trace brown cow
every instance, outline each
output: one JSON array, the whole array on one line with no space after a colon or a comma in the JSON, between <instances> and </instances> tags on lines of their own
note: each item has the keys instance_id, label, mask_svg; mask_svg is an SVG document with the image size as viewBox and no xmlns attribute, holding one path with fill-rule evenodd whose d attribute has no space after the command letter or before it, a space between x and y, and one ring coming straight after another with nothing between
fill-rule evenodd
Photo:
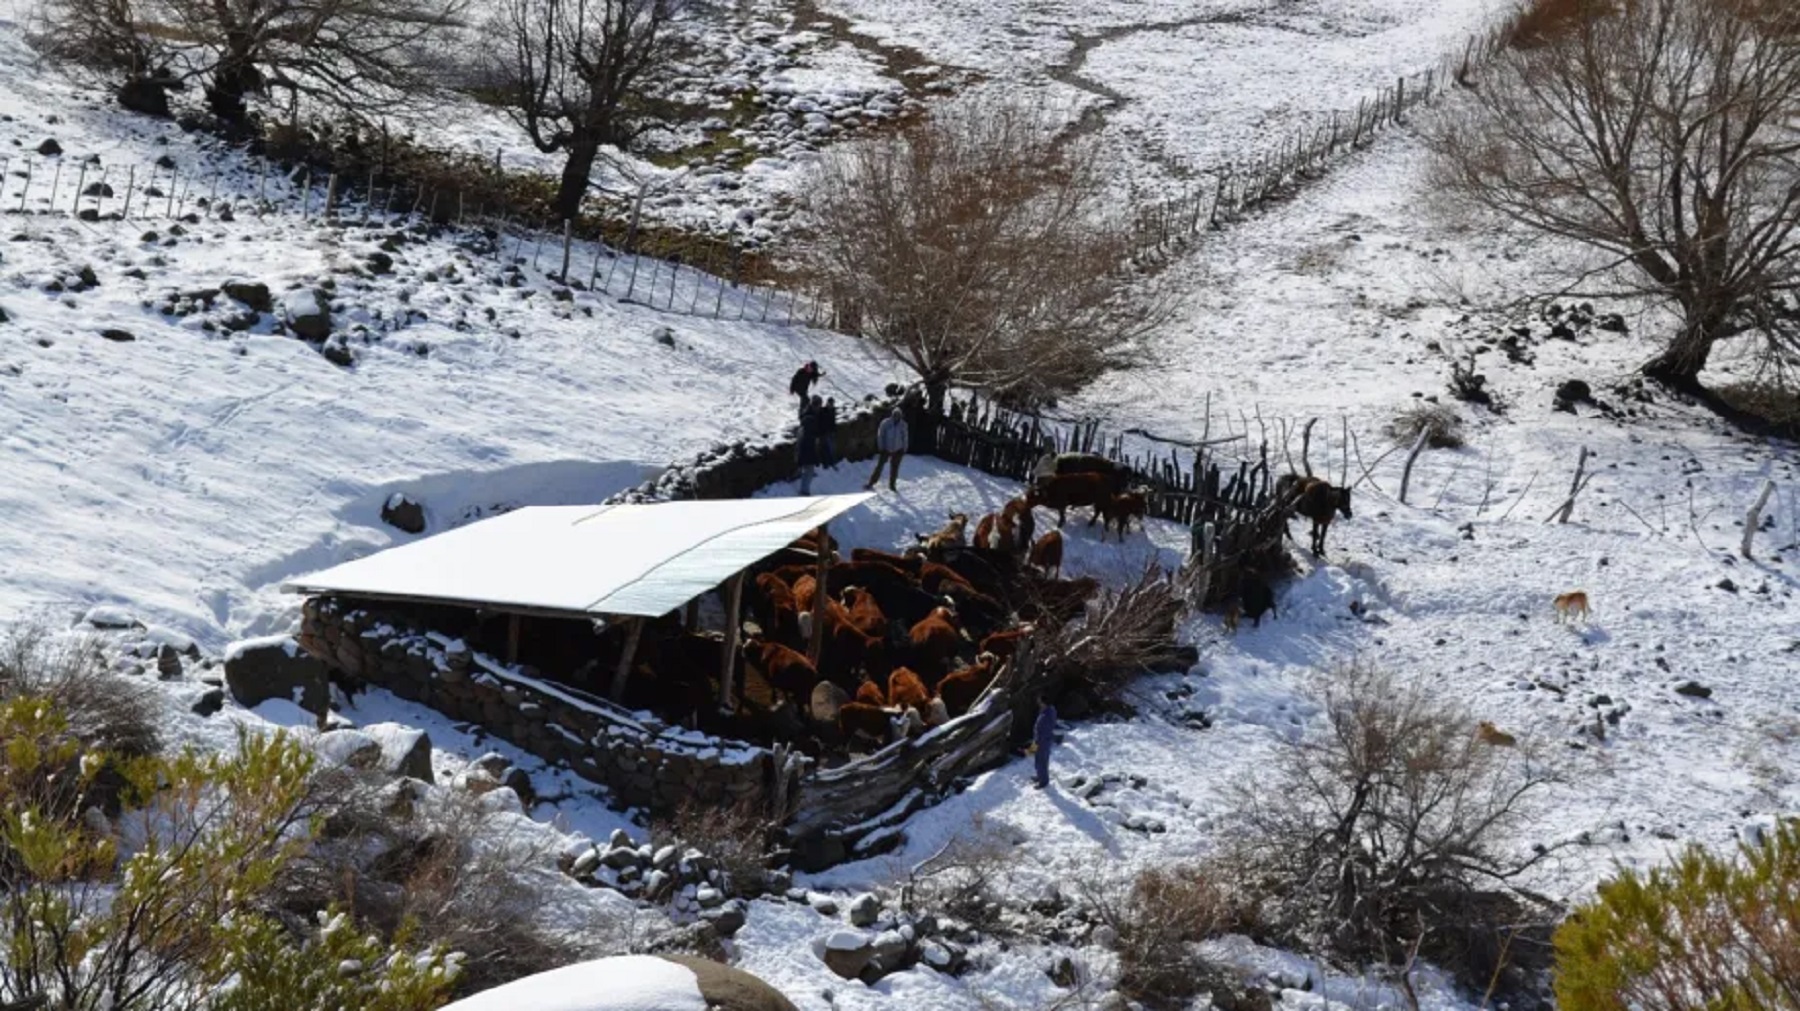
<instances>
[{"instance_id":1,"label":"brown cow","mask_svg":"<svg viewBox=\"0 0 1800 1011\"><path fill-rule=\"evenodd\" d=\"M744 648L748 661L761 671L765 679L771 686L796 700L810 702L811 693L820 679L817 671L805 655L778 643L765 641L752 640L745 643Z\"/></svg>"},{"instance_id":2,"label":"brown cow","mask_svg":"<svg viewBox=\"0 0 1800 1011\"><path fill-rule=\"evenodd\" d=\"M955 569L947 565L931 561L925 561L921 567L919 586L927 592L937 595L943 595L949 592L949 587L959 587L973 592L976 588Z\"/></svg>"},{"instance_id":3,"label":"brown cow","mask_svg":"<svg viewBox=\"0 0 1800 1011\"><path fill-rule=\"evenodd\" d=\"M1027 491L1025 500L1028 507L1042 506L1057 512L1057 524L1059 528L1064 525L1068 508L1087 506L1095 509L1088 525L1092 526L1099 517L1102 505L1110 501L1113 490L1111 481L1107 475L1088 473L1060 475L1044 478Z\"/></svg>"},{"instance_id":4,"label":"brown cow","mask_svg":"<svg viewBox=\"0 0 1800 1011\"><path fill-rule=\"evenodd\" d=\"M973 546L993 550L1012 550L1017 533L1014 505L1010 502L999 512L985 515L977 526Z\"/></svg>"},{"instance_id":5,"label":"brown cow","mask_svg":"<svg viewBox=\"0 0 1800 1011\"><path fill-rule=\"evenodd\" d=\"M838 724L840 732L847 742L859 736L870 738L885 745L896 736L896 715L881 707L852 701L843 705L838 712Z\"/></svg>"},{"instance_id":6,"label":"brown cow","mask_svg":"<svg viewBox=\"0 0 1800 1011\"><path fill-rule=\"evenodd\" d=\"M918 576L921 559L916 556L900 555L867 548L853 548L850 556L854 562L877 562L886 564L906 572L915 578Z\"/></svg>"},{"instance_id":7,"label":"brown cow","mask_svg":"<svg viewBox=\"0 0 1800 1011\"><path fill-rule=\"evenodd\" d=\"M1064 541L1059 529L1048 532L1031 547L1029 558L1029 563L1047 574L1053 573L1059 578L1062 565Z\"/></svg>"},{"instance_id":8,"label":"brown cow","mask_svg":"<svg viewBox=\"0 0 1800 1011\"><path fill-rule=\"evenodd\" d=\"M928 705L929 694L924 683L918 674L905 667L898 667L888 676L887 702L890 707L923 709Z\"/></svg>"},{"instance_id":9,"label":"brown cow","mask_svg":"<svg viewBox=\"0 0 1800 1011\"><path fill-rule=\"evenodd\" d=\"M914 657L927 674L938 675L944 671L946 662L961 653L965 641L957 627L954 614L948 608L939 607L923 620L915 624L908 633Z\"/></svg>"},{"instance_id":10,"label":"brown cow","mask_svg":"<svg viewBox=\"0 0 1800 1011\"><path fill-rule=\"evenodd\" d=\"M979 648L981 653L990 653L1001 659L1008 659L1015 655L1020 642L1034 630L1030 625L993 633L982 639Z\"/></svg>"},{"instance_id":11,"label":"brown cow","mask_svg":"<svg viewBox=\"0 0 1800 1011\"><path fill-rule=\"evenodd\" d=\"M878 676L885 671L885 637L865 634L855 627L848 610L841 604L827 597L819 597L826 626L824 634L826 642L825 652L833 661L831 666L836 674L837 670L848 671L860 668ZM842 676L832 678L842 683Z\"/></svg>"},{"instance_id":12,"label":"brown cow","mask_svg":"<svg viewBox=\"0 0 1800 1011\"><path fill-rule=\"evenodd\" d=\"M807 612L813 611L816 603L817 589L817 581L814 575L807 574L799 577L792 585L792 593L796 611Z\"/></svg>"},{"instance_id":13,"label":"brown cow","mask_svg":"<svg viewBox=\"0 0 1800 1011\"><path fill-rule=\"evenodd\" d=\"M886 699L880 684L870 678L865 678L858 687L854 698L856 702L878 706L885 705Z\"/></svg>"},{"instance_id":14,"label":"brown cow","mask_svg":"<svg viewBox=\"0 0 1800 1011\"><path fill-rule=\"evenodd\" d=\"M965 542L968 515L952 511L946 524L930 535L916 534L917 540L927 554L936 555L950 548L963 546Z\"/></svg>"},{"instance_id":15,"label":"brown cow","mask_svg":"<svg viewBox=\"0 0 1800 1011\"><path fill-rule=\"evenodd\" d=\"M791 588L773 573L762 573L756 577L751 602L752 611L765 636L772 638L786 638L799 632L796 617L798 609Z\"/></svg>"},{"instance_id":16,"label":"brown cow","mask_svg":"<svg viewBox=\"0 0 1800 1011\"><path fill-rule=\"evenodd\" d=\"M871 592L859 587L849 587L844 592L844 600L851 624L866 635L885 638L887 629L887 619Z\"/></svg>"},{"instance_id":17,"label":"brown cow","mask_svg":"<svg viewBox=\"0 0 1800 1011\"><path fill-rule=\"evenodd\" d=\"M938 694L943 701L949 716L953 718L966 714L993 680L997 658L985 653L975 664L957 671L945 677L938 687Z\"/></svg>"},{"instance_id":18,"label":"brown cow","mask_svg":"<svg viewBox=\"0 0 1800 1011\"><path fill-rule=\"evenodd\" d=\"M1121 544L1128 532L1131 519L1136 518L1141 522L1147 513L1148 504L1144 492L1133 491L1112 496L1103 506L1104 522L1102 540L1104 540L1106 532L1116 525L1118 529Z\"/></svg>"},{"instance_id":19,"label":"brown cow","mask_svg":"<svg viewBox=\"0 0 1800 1011\"><path fill-rule=\"evenodd\" d=\"M1312 523L1310 548L1315 557L1323 557L1327 532L1335 516L1341 515L1346 519L1352 519L1350 488L1333 486L1324 479L1287 474L1277 482L1276 498L1291 504L1290 522L1294 515L1307 517Z\"/></svg>"},{"instance_id":20,"label":"brown cow","mask_svg":"<svg viewBox=\"0 0 1800 1011\"><path fill-rule=\"evenodd\" d=\"M1014 556L1020 556L1027 552L1033 542L1035 534L1035 517L1032 509L1025 498L1016 498L1007 502L1002 511L1002 517L1011 516L1013 521L1013 540L1003 547Z\"/></svg>"}]
</instances>

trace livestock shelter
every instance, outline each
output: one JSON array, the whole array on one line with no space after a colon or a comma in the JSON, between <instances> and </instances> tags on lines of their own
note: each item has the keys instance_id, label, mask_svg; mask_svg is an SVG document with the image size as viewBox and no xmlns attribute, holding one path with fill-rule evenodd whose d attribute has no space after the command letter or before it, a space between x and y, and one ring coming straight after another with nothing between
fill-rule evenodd
<instances>
[{"instance_id":1,"label":"livestock shelter","mask_svg":"<svg viewBox=\"0 0 1800 1011\"><path fill-rule=\"evenodd\" d=\"M1029 721L1030 697L1019 690L1032 667L1027 649L967 714L929 732L831 768L785 744L732 704L745 572L785 553L822 564L828 560L804 537L871 497L863 493L805 498L734 499L520 509L288 581L283 590L307 596L299 643L351 687L376 685L475 725L610 788L626 803L667 811L694 802L751 806L788 825L801 864L821 865L850 854L864 837L885 837L897 818L950 786L952 780L998 760ZM724 598L722 629L701 629L700 599L716 591ZM634 657L660 649L661 669L634 663Z\"/></svg>"}]
</instances>

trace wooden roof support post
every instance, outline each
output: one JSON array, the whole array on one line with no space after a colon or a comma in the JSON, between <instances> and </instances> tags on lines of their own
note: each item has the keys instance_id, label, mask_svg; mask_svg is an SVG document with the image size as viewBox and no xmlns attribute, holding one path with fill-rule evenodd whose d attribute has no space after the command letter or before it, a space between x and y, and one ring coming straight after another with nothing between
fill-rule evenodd
<instances>
[{"instance_id":1,"label":"wooden roof support post","mask_svg":"<svg viewBox=\"0 0 1800 1011\"><path fill-rule=\"evenodd\" d=\"M684 624L688 632L695 633L699 631L699 613L700 597L691 598L685 607Z\"/></svg>"},{"instance_id":2,"label":"wooden roof support post","mask_svg":"<svg viewBox=\"0 0 1800 1011\"><path fill-rule=\"evenodd\" d=\"M507 647L507 663L512 664L518 663L518 658L521 635L522 617L516 613L509 616Z\"/></svg>"},{"instance_id":3,"label":"wooden roof support post","mask_svg":"<svg viewBox=\"0 0 1800 1011\"><path fill-rule=\"evenodd\" d=\"M725 597L725 637L722 663L719 680L720 688L719 705L722 712L731 713L736 712L735 701L734 674L740 639L743 588L746 574L740 571L727 582Z\"/></svg>"},{"instance_id":4,"label":"wooden roof support post","mask_svg":"<svg viewBox=\"0 0 1800 1011\"><path fill-rule=\"evenodd\" d=\"M614 702L621 702L624 694L633 660L639 644L643 626L643 618L632 618L629 623L625 643L610 685L609 698Z\"/></svg>"},{"instance_id":5,"label":"wooden roof support post","mask_svg":"<svg viewBox=\"0 0 1800 1011\"><path fill-rule=\"evenodd\" d=\"M827 572L830 562L829 540L827 526L823 524L815 531L817 551L816 590L812 615L812 626L807 658L816 670L820 661L825 628L825 611L829 597L827 590Z\"/></svg>"}]
</instances>

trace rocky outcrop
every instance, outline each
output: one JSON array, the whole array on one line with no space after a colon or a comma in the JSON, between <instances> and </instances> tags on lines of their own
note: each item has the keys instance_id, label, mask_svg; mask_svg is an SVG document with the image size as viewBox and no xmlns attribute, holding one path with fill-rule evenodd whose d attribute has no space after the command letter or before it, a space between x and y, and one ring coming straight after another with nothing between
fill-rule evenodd
<instances>
[{"instance_id":1,"label":"rocky outcrop","mask_svg":"<svg viewBox=\"0 0 1800 1011\"><path fill-rule=\"evenodd\" d=\"M225 686L241 706L252 707L273 699L287 699L314 713L324 713L327 703L327 667L321 660L302 651L293 637L283 635L237 642L228 648L224 656Z\"/></svg>"}]
</instances>

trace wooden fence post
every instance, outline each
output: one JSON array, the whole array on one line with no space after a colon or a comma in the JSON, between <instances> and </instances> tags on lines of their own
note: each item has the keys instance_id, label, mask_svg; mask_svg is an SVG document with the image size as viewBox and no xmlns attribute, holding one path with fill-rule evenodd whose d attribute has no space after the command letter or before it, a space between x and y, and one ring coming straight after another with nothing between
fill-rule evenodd
<instances>
[{"instance_id":1,"label":"wooden fence post","mask_svg":"<svg viewBox=\"0 0 1800 1011\"><path fill-rule=\"evenodd\" d=\"M1427 426L1422 428L1409 453L1404 466L1402 479L1399 491L1398 499L1401 504L1406 504L1407 497L1413 465L1425 446L1430 436L1430 430Z\"/></svg>"},{"instance_id":2,"label":"wooden fence post","mask_svg":"<svg viewBox=\"0 0 1800 1011\"><path fill-rule=\"evenodd\" d=\"M1769 478L1764 484L1758 497L1747 513L1744 522L1744 532L1739 553L1746 559L1752 558L1752 541L1760 523L1762 511L1775 490L1775 482Z\"/></svg>"},{"instance_id":3,"label":"wooden fence post","mask_svg":"<svg viewBox=\"0 0 1800 1011\"><path fill-rule=\"evenodd\" d=\"M745 573L740 570L727 584L725 596L725 637L722 664L719 680L720 688L719 706L721 711L728 713L735 711L735 691L733 686L736 657L739 647L743 589Z\"/></svg>"}]
</instances>

